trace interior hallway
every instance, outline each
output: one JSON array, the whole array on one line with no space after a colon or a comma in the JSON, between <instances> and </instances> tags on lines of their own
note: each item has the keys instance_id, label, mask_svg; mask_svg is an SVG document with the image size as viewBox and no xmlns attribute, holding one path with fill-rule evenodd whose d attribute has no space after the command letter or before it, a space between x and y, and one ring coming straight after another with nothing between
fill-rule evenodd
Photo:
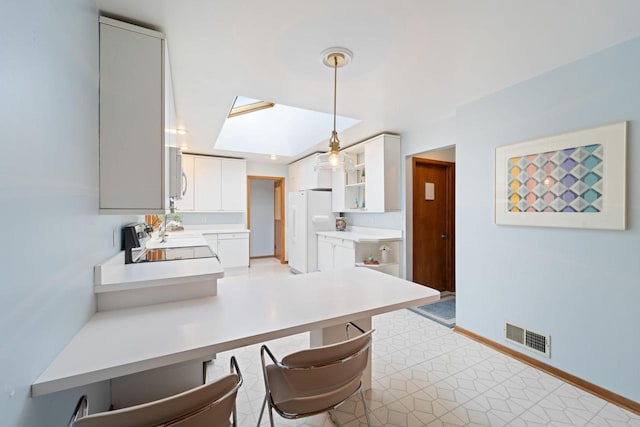
<instances>
[{"instance_id":1,"label":"interior hallway","mask_svg":"<svg viewBox=\"0 0 640 427\"><path fill-rule=\"evenodd\" d=\"M536 369L500 353L408 310L400 310L375 317L372 360L373 388L366 393L372 425L379 426L586 426L640 426L640 417ZM255 426L264 396L264 388L259 354L260 344L220 353L208 372L209 378L216 378L228 371L230 355L236 355L245 381L236 398L239 426ZM287 265L274 258L252 259L248 278L255 279L267 276L291 274ZM335 414L342 427L366 426L361 404L356 396L336 410ZM268 345L278 359L291 352L308 347L308 332L268 342ZM276 426L334 426L327 414L290 421L273 414ZM221 279L219 283L232 283L236 280L245 280L247 275ZM268 415L260 425L268 426Z\"/></svg>"}]
</instances>

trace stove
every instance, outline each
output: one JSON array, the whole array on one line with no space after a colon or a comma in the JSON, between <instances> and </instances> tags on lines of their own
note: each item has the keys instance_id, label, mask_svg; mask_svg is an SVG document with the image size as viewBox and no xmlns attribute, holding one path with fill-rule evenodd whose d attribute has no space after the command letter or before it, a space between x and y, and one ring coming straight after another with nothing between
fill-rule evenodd
<instances>
[{"instance_id":1,"label":"stove","mask_svg":"<svg viewBox=\"0 0 640 427\"><path fill-rule=\"evenodd\" d=\"M146 242L150 239L153 229L145 223L127 225L122 228L122 248L125 252L125 264L165 261L171 261L206 258L215 258L219 259L209 246L175 247L177 248L160 248L146 249Z\"/></svg>"}]
</instances>

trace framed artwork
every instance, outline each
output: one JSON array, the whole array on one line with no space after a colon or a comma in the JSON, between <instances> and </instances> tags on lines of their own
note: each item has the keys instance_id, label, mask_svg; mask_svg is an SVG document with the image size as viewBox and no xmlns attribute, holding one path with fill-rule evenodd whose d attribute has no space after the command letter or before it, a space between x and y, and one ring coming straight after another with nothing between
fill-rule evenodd
<instances>
[{"instance_id":1,"label":"framed artwork","mask_svg":"<svg viewBox=\"0 0 640 427\"><path fill-rule=\"evenodd\" d=\"M609 125L552 136L495 148L495 224L510 225L622 230L626 227L625 211L626 179L626 155L627 121Z\"/></svg>"}]
</instances>

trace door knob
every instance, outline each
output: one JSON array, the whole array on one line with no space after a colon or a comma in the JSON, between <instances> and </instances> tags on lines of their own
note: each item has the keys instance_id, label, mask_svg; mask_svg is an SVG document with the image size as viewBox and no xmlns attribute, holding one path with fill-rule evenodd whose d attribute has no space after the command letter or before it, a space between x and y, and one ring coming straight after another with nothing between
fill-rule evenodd
<instances>
[{"instance_id":1,"label":"door knob","mask_svg":"<svg viewBox=\"0 0 640 427\"><path fill-rule=\"evenodd\" d=\"M442 234L441 237L442 239L446 239L448 238L448 234Z\"/></svg>"}]
</instances>

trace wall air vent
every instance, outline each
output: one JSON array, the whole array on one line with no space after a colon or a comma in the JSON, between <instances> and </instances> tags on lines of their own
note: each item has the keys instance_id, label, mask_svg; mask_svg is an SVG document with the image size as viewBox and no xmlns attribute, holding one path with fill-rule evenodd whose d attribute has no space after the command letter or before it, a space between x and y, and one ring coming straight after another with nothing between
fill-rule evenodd
<instances>
[{"instance_id":1,"label":"wall air vent","mask_svg":"<svg viewBox=\"0 0 640 427\"><path fill-rule=\"evenodd\" d=\"M543 335L505 321L505 339L511 342L526 348L546 357L550 357L550 335Z\"/></svg>"}]
</instances>

